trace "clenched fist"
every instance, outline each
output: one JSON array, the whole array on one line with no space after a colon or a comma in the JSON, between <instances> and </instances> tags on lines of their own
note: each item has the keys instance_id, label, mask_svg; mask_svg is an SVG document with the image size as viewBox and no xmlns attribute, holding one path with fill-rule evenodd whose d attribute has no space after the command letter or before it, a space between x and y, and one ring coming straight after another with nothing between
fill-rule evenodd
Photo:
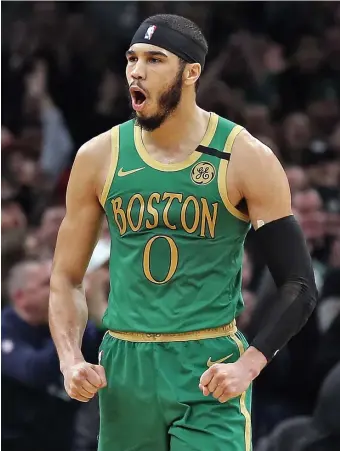
<instances>
[{"instance_id":1,"label":"clenched fist","mask_svg":"<svg viewBox=\"0 0 340 451\"><path fill-rule=\"evenodd\" d=\"M202 374L199 386L204 396L208 396L211 393L213 397L219 400L219 402L224 403L230 399L241 395L246 390L247 390L253 378L245 365L244 366L240 360L234 363L224 364L225 363L215 364Z\"/></svg>"},{"instance_id":2,"label":"clenched fist","mask_svg":"<svg viewBox=\"0 0 340 451\"><path fill-rule=\"evenodd\" d=\"M100 365L91 364L84 361L67 367L63 371L65 388L68 395L72 398L82 402L88 402L97 392L101 388L105 387L107 384L104 367Z\"/></svg>"}]
</instances>

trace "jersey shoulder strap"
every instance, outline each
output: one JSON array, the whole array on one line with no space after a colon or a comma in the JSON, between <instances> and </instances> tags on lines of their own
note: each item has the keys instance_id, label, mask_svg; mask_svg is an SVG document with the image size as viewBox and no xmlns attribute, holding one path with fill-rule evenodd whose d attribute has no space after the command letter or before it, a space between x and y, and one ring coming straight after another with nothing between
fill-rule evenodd
<instances>
[{"instance_id":1,"label":"jersey shoulder strap","mask_svg":"<svg viewBox=\"0 0 340 451\"><path fill-rule=\"evenodd\" d=\"M243 127L237 124L222 117L219 117L218 125L213 139L209 146L204 146L200 145L198 149L201 153L214 156L220 159L229 161L233 143L240 130L243 130Z\"/></svg>"}]
</instances>

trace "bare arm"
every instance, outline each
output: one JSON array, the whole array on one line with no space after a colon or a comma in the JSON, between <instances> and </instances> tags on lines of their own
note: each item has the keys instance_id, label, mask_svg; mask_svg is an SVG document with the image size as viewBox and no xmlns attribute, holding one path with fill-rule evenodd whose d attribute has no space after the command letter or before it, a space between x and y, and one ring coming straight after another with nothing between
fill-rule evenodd
<instances>
[{"instance_id":1,"label":"bare arm","mask_svg":"<svg viewBox=\"0 0 340 451\"><path fill-rule=\"evenodd\" d=\"M285 173L280 163L277 158L269 148L245 131L242 131L235 142L231 160L231 166L233 173L236 188L240 192L240 197L246 199L249 217L255 230L272 221L292 215L291 206L291 196L288 181ZM242 358L251 372L252 378L255 378L265 366L267 364L267 360L263 354L251 345L242 357Z\"/></svg>"},{"instance_id":2,"label":"bare arm","mask_svg":"<svg viewBox=\"0 0 340 451\"><path fill-rule=\"evenodd\" d=\"M247 131L241 131L235 140L228 170L228 197L233 204L237 205L241 199L246 199L248 211L253 227L257 230L266 224L281 218L291 215L289 186L283 169L275 156L270 149L254 138ZM254 346L250 346L234 364L226 364L214 365L203 374L200 381L200 388L206 397L210 393L222 403L244 392L248 387L251 381L256 378L267 363L267 357Z\"/></svg>"},{"instance_id":3,"label":"bare arm","mask_svg":"<svg viewBox=\"0 0 340 451\"><path fill-rule=\"evenodd\" d=\"M266 307L266 312L255 337L250 346L235 363L214 365L203 374L200 381L200 387L204 395L208 396L211 392L221 403L243 393L266 365L303 326L315 307L316 301L316 288L310 256L300 227L292 214L290 192L288 182L282 167L270 149L251 136L248 132L243 131L236 137L228 171L228 197L235 206L242 198L246 200L250 218L255 230L256 239L278 289L275 297Z\"/></svg>"},{"instance_id":4,"label":"bare arm","mask_svg":"<svg viewBox=\"0 0 340 451\"><path fill-rule=\"evenodd\" d=\"M275 220L292 214L290 189L286 175L279 161L272 151L265 145L245 131L244 131L236 138L230 164L235 186L239 193L241 198L245 198L247 203L248 211L252 224L255 230L265 224Z\"/></svg>"},{"instance_id":5,"label":"bare arm","mask_svg":"<svg viewBox=\"0 0 340 451\"><path fill-rule=\"evenodd\" d=\"M103 211L98 200L97 185L100 158L96 153L97 147L104 144L101 139L96 138L82 146L77 155L71 173L67 189L66 202L67 212L59 231L55 252L52 274L51 278L49 312L49 322L52 335L59 356L61 369L84 360L81 351L81 344L88 317L88 311L82 282L90 258L94 248L102 221Z\"/></svg>"}]
</instances>

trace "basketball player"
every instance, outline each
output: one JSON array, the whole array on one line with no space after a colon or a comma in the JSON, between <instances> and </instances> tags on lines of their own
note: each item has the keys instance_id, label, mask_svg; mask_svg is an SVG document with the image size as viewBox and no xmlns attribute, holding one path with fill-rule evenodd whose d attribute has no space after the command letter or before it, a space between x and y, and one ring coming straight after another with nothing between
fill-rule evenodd
<instances>
[{"instance_id":1,"label":"basketball player","mask_svg":"<svg viewBox=\"0 0 340 451\"><path fill-rule=\"evenodd\" d=\"M306 322L316 303L316 291L310 257L298 224L292 215L289 187L283 170L273 153L240 126L201 109L195 102L197 84L203 68L208 47L203 34L195 24L185 18L169 15L156 15L144 21L136 32L127 51L126 75L135 119L122 124L88 142L79 150L72 169L67 192L67 213L60 229L55 255L50 298L50 325L59 356L67 392L73 398L86 403L99 390L101 415L99 443L99 451L249 451L251 447L251 384L268 362ZM110 266L111 288L108 308L102 321L107 331L101 346L99 366L84 361L81 351L82 336L87 319L87 308L82 282L105 213L109 225L112 243ZM278 295L268 307L268 313L250 347L236 327L235 320L242 310L241 273L244 240L251 224L256 230L256 238L278 287Z\"/></svg>"}]
</instances>

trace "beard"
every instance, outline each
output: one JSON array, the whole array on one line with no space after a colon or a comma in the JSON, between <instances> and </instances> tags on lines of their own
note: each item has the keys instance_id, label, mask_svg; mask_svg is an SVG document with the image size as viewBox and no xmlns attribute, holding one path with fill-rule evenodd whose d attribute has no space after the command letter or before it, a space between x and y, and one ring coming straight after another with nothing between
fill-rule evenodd
<instances>
[{"instance_id":1,"label":"beard","mask_svg":"<svg viewBox=\"0 0 340 451\"><path fill-rule=\"evenodd\" d=\"M132 114L132 119L135 119L136 124L146 131L150 132L155 130L160 127L171 114L175 111L179 104L181 99L182 93L182 76L184 71L184 67L181 67L176 75L174 82L163 92L159 98L158 103L158 112L152 116L146 117L138 116L134 110Z\"/></svg>"}]
</instances>

